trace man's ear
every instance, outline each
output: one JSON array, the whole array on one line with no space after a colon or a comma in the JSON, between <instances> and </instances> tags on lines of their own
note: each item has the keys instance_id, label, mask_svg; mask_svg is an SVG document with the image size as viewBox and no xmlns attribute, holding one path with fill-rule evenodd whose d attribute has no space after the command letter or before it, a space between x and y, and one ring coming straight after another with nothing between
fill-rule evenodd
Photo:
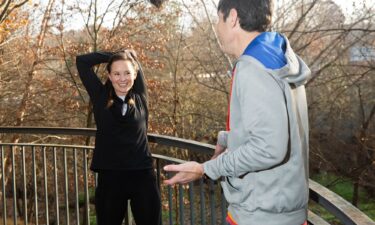
<instances>
[{"instance_id":1,"label":"man's ear","mask_svg":"<svg viewBox=\"0 0 375 225\"><path fill-rule=\"evenodd\" d=\"M237 10L233 8L232 8L229 13L229 14L228 18L231 26L234 27L238 24L239 24L238 15Z\"/></svg>"}]
</instances>

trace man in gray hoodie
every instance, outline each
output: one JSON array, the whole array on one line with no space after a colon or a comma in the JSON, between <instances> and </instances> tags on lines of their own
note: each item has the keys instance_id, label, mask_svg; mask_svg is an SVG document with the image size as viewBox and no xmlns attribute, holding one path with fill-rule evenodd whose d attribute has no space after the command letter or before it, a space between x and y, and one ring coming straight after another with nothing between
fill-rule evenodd
<instances>
[{"instance_id":1,"label":"man in gray hoodie","mask_svg":"<svg viewBox=\"0 0 375 225\"><path fill-rule=\"evenodd\" d=\"M178 165L168 165L163 168L167 171L174 171L178 172L173 178L164 181L165 184L186 183L201 178L204 174L212 179L225 178L221 185L229 205L227 220L228 224L251 225L300 225L306 223L307 215L308 191L308 122L306 98L304 84L310 76L310 71L306 65L293 51L286 37L276 32L266 32L271 22L272 12L272 0L220 0L218 7L219 20L216 29L224 52L233 55L237 58L232 76L231 96L227 121L227 130L219 132L215 153L212 159L202 164L195 162L189 162Z\"/></svg>"}]
</instances>

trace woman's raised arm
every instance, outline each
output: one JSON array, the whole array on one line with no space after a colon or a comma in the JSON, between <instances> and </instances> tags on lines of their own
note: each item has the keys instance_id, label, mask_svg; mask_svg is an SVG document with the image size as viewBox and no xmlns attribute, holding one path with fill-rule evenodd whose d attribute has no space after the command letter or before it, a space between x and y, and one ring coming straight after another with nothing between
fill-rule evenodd
<instances>
[{"instance_id":1,"label":"woman's raised arm","mask_svg":"<svg viewBox=\"0 0 375 225\"><path fill-rule=\"evenodd\" d=\"M80 55L76 57L76 64L77 68L80 78L88 93L90 97L93 102L97 99L98 95L101 91L104 86L97 75L96 74L93 69L93 66L103 63L107 63L109 59L112 55L114 53L106 52L95 52L91 53Z\"/></svg>"}]
</instances>

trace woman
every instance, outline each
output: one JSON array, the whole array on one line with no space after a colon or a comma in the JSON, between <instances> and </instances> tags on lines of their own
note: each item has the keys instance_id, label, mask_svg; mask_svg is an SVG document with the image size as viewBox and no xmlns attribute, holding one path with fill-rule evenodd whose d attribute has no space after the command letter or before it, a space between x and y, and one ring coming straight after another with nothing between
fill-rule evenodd
<instances>
[{"instance_id":1,"label":"woman","mask_svg":"<svg viewBox=\"0 0 375 225\"><path fill-rule=\"evenodd\" d=\"M118 53L98 52L77 56L76 63L80 78L88 93L93 104L93 111L97 127L94 153L91 166L92 170L98 173L98 184L95 195L95 200L97 220L99 225L121 225L127 211L127 201L130 200L131 209L137 225L155 225L160 223L160 197L152 164L152 160L148 145L147 134L148 111L147 104L147 89L142 70L136 58L134 51L127 50ZM103 84L93 70L93 66L107 62L108 80Z\"/></svg>"}]
</instances>

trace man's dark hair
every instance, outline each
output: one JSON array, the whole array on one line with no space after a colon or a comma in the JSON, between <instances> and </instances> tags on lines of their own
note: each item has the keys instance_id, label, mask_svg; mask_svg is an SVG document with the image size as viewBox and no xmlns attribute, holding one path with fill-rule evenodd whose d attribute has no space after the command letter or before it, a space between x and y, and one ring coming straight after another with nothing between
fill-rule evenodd
<instances>
[{"instance_id":1,"label":"man's dark hair","mask_svg":"<svg viewBox=\"0 0 375 225\"><path fill-rule=\"evenodd\" d=\"M218 5L218 9L222 14L225 22L229 14L231 9L236 9L238 15L239 21L241 28L247 31L256 31L263 32L268 30L271 23L272 18L273 4L273 0L220 0Z\"/></svg>"},{"instance_id":2,"label":"man's dark hair","mask_svg":"<svg viewBox=\"0 0 375 225\"><path fill-rule=\"evenodd\" d=\"M165 0L149 0L151 3L157 7L160 7Z\"/></svg>"}]
</instances>

